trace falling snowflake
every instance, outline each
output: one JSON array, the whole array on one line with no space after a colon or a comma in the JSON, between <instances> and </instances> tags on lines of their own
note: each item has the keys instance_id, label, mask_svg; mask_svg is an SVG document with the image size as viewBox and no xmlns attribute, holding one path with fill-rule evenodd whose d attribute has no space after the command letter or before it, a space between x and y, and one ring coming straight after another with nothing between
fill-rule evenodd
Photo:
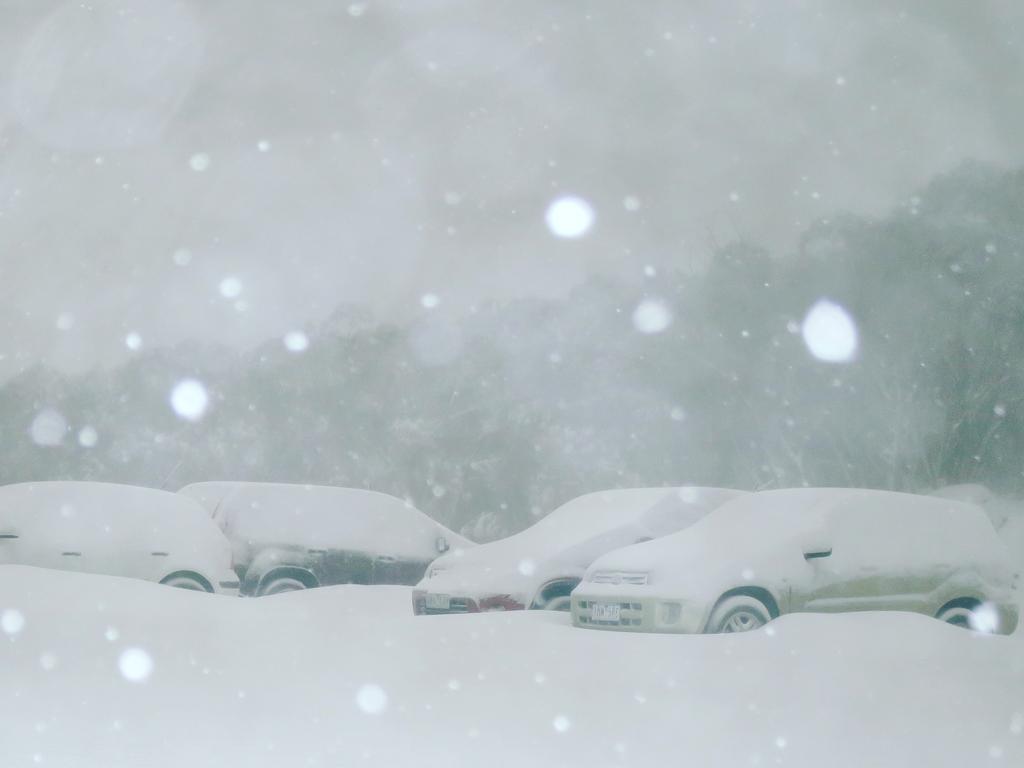
<instances>
[{"instance_id":1,"label":"falling snowflake","mask_svg":"<svg viewBox=\"0 0 1024 768\"><path fill-rule=\"evenodd\" d=\"M26 621L22 612L16 609L5 609L0 616L0 627L7 635L12 636L19 634L24 628Z\"/></svg>"},{"instance_id":2,"label":"falling snowflake","mask_svg":"<svg viewBox=\"0 0 1024 768\"><path fill-rule=\"evenodd\" d=\"M222 297L226 299L235 299L242 293L243 287L241 282L237 277L229 276L222 279L218 287L219 292Z\"/></svg>"},{"instance_id":3,"label":"falling snowflake","mask_svg":"<svg viewBox=\"0 0 1024 768\"><path fill-rule=\"evenodd\" d=\"M309 346L309 340L307 335L300 331L293 331L286 334L283 339L284 346L291 352L298 353L305 351Z\"/></svg>"},{"instance_id":4,"label":"falling snowflake","mask_svg":"<svg viewBox=\"0 0 1024 768\"><path fill-rule=\"evenodd\" d=\"M576 196L564 196L555 200L548 206L546 214L546 222L552 233L558 237L568 239L580 238L590 230L595 220L595 211L588 201Z\"/></svg>"},{"instance_id":5,"label":"falling snowflake","mask_svg":"<svg viewBox=\"0 0 1024 768\"><path fill-rule=\"evenodd\" d=\"M819 360L836 363L848 362L855 357L858 346L858 334L856 325L847 311L842 306L822 298L810 308L802 324L802 332L804 341L811 354Z\"/></svg>"},{"instance_id":6,"label":"falling snowflake","mask_svg":"<svg viewBox=\"0 0 1024 768\"><path fill-rule=\"evenodd\" d=\"M144 682L150 677L154 666L153 660L149 653L140 648L134 647L124 650L120 655L118 663L121 674L126 680L137 683Z\"/></svg>"},{"instance_id":7,"label":"falling snowflake","mask_svg":"<svg viewBox=\"0 0 1024 768\"><path fill-rule=\"evenodd\" d=\"M634 310L632 317L633 324L636 330L646 334L655 334L664 331L672 323L672 312L665 302L655 299L649 299L641 302Z\"/></svg>"},{"instance_id":8,"label":"falling snowflake","mask_svg":"<svg viewBox=\"0 0 1024 768\"><path fill-rule=\"evenodd\" d=\"M189 164L192 169L197 172L204 172L210 167L211 159L209 155L205 153L196 153L191 156L189 160Z\"/></svg>"},{"instance_id":9,"label":"falling snowflake","mask_svg":"<svg viewBox=\"0 0 1024 768\"><path fill-rule=\"evenodd\" d=\"M201 420L207 410L209 399L205 386L196 379L187 379L180 382L173 388L170 401L173 409L180 418L193 422Z\"/></svg>"},{"instance_id":10,"label":"falling snowflake","mask_svg":"<svg viewBox=\"0 0 1024 768\"><path fill-rule=\"evenodd\" d=\"M990 634L996 632L999 627L999 613L997 608L990 603L983 603L972 611L969 618L969 624L972 629L978 632Z\"/></svg>"},{"instance_id":11,"label":"falling snowflake","mask_svg":"<svg viewBox=\"0 0 1024 768\"><path fill-rule=\"evenodd\" d=\"M98 434L96 429L91 426L85 426L78 432L78 442L83 447L90 448L95 446L98 441Z\"/></svg>"},{"instance_id":12,"label":"falling snowflake","mask_svg":"<svg viewBox=\"0 0 1024 768\"><path fill-rule=\"evenodd\" d=\"M367 684L360 687L356 696L356 702L358 707L367 714L376 715L384 712L388 704L388 698L386 693L380 686L373 684Z\"/></svg>"},{"instance_id":13,"label":"falling snowflake","mask_svg":"<svg viewBox=\"0 0 1024 768\"><path fill-rule=\"evenodd\" d=\"M30 428L30 435L33 442L40 446L49 447L57 446L62 443L68 428L66 420L62 414L55 409L49 408L39 412L34 419Z\"/></svg>"}]
</instances>

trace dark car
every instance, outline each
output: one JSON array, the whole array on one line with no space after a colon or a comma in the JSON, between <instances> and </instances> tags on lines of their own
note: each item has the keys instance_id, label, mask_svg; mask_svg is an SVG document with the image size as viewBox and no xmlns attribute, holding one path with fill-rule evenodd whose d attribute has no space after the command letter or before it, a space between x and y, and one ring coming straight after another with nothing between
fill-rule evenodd
<instances>
[{"instance_id":1,"label":"dark car","mask_svg":"<svg viewBox=\"0 0 1024 768\"><path fill-rule=\"evenodd\" d=\"M265 595L335 584L416 584L431 561L450 548L463 549L473 544L441 525L405 501L383 493L356 489L307 485L236 482L205 482L184 487L179 493L195 498L206 508L232 544L235 565L241 579L242 595Z\"/></svg>"}]
</instances>

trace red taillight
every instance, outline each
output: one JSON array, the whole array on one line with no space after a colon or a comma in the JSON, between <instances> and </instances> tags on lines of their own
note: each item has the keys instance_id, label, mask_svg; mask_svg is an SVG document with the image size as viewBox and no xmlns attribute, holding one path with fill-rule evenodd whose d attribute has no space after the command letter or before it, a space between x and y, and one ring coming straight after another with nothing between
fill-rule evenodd
<instances>
[{"instance_id":1,"label":"red taillight","mask_svg":"<svg viewBox=\"0 0 1024 768\"><path fill-rule=\"evenodd\" d=\"M525 608L523 604L513 599L508 595L496 595L479 600L479 612L498 610L521 610Z\"/></svg>"}]
</instances>

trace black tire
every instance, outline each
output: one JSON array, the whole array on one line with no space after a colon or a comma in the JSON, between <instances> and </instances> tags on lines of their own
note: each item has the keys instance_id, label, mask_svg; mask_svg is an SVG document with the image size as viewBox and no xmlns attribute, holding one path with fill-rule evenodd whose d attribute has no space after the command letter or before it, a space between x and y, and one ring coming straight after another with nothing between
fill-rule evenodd
<instances>
[{"instance_id":1,"label":"black tire","mask_svg":"<svg viewBox=\"0 0 1024 768\"><path fill-rule=\"evenodd\" d=\"M579 582L556 582L545 587L535 601L531 608L539 610L550 610L568 613L571 609L571 600L570 595L573 589L577 586Z\"/></svg>"},{"instance_id":2,"label":"black tire","mask_svg":"<svg viewBox=\"0 0 1024 768\"><path fill-rule=\"evenodd\" d=\"M261 585L258 594L260 596L273 595L296 591L300 591L308 588L306 584L297 578L290 576L281 576L269 579Z\"/></svg>"},{"instance_id":3,"label":"black tire","mask_svg":"<svg viewBox=\"0 0 1024 768\"><path fill-rule=\"evenodd\" d=\"M710 633L727 633L751 631L761 628L771 620L772 616L767 606L759 600L747 595L734 595L720 600L713 610L707 624L705 632Z\"/></svg>"},{"instance_id":4,"label":"black tire","mask_svg":"<svg viewBox=\"0 0 1024 768\"><path fill-rule=\"evenodd\" d=\"M161 584L177 588L193 591L208 592L213 591L197 577L186 574L174 574L161 581Z\"/></svg>"},{"instance_id":5,"label":"black tire","mask_svg":"<svg viewBox=\"0 0 1024 768\"><path fill-rule=\"evenodd\" d=\"M936 614L936 618L951 625L984 633L993 633L998 631L998 618L988 610L988 606L975 602L969 602L964 601L953 605L947 605Z\"/></svg>"}]
</instances>

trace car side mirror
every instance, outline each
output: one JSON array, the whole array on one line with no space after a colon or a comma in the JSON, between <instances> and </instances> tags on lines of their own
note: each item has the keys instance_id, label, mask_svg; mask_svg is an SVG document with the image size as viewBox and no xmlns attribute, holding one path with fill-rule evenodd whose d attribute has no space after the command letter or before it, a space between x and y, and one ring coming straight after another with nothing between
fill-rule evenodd
<instances>
[{"instance_id":1,"label":"car side mirror","mask_svg":"<svg viewBox=\"0 0 1024 768\"><path fill-rule=\"evenodd\" d=\"M438 552L443 554L449 550L450 546L445 536L439 536L436 540L435 545Z\"/></svg>"},{"instance_id":2,"label":"car side mirror","mask_svg":"<svg viewBox=\"0 0 1024 768\"><path fill-rule=\"evenodd\" d=\"M830 557L832 554L832 550L831 546L827 547L817 546L805 547L803 555L806 561L810 561L814 559L820 559Z\"/></svg>"}]
</instances>

